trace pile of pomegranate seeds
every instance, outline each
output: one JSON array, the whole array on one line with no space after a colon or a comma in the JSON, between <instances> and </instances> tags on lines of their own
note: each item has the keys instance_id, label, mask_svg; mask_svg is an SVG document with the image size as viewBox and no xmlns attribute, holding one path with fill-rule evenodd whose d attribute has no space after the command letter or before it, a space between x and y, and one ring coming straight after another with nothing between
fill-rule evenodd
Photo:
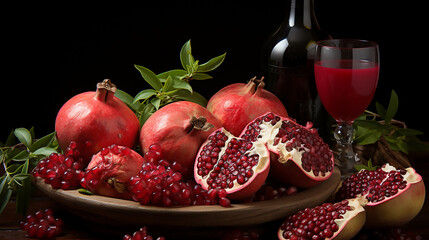
<instances>
[{"instance_id":1,"label":"pile of pomegranate seeds","mask_svg":"<svg viewBox=\"0 0 429 240\"><path fill-rule=\"evenodd\" d=\"M80 152L76 148L76 143L72 141L69 146L63 154L53 153L47 158L40 160L37 166L33 170L33 176L43 178L45 183L49 184L55 189L74 189L80 187L80 181L84 174L83 169L84 167L83 160L80 156Z\"/></svg>"},{"instance_id":2,"label":"pile of pomegranate seeds","mask_svg":"<svg viewBox=\"0 0 429 240\"><path fill-rule=\"evenodd\" d=\"M154 238L150 235L148 235L146 227L142 227L131 236L132 235L127 234L123 236L123 240L153 240ZM156 238L156 240L165 240L165 238L161 236L161 237Z\"/></svg>"},{"instance_id":3,"label":"pile of pomegranate seeds","mask_svg":"<svg viewBox=\"0 0 429 240\"><path fill-rule=\"evenodd\" d=\"M60 234L61 234L63 227L63 220L59 218L54 218L53 213L51 209L43 209L45 210L40 210L31 215L27 216L25 221L20 221L20 226L22 230L27 232L29 237L34 237L40 239L51 239Z\"/></svg>"},{"instance_id":4,"label":"pile of pomegranate seeds","mask_svg":"<svg viewBox=\"0 0 429 240\"><path fill-rule=\"evenodd\" d=\"M163 159L158 147L155 145L149 149L144 158L150 161L144 164L138 176L132 177L129 182L129 188L133 195L133 200L139 202L143 205L154 205L170 207L171 206L208 205L220 205L226 207L230 206L230 200L226 196L226 191L221 189L214 189L207 191L193 181L184 181L182 178L182 167L176 163L171 164Z\"/></svg>"},{"instance_id":5,"label":"pile of pomegranate seeds","mask_svg":"<svg viewBox=\"0 0 429 240\"><path fill-rule=\"evenodd\" d=\"M307 208L287 218L285 222L283 222L280 229L283 230L283 237L286 239L303 239L327 239L333 236L335 232L339 230L339 227L335 221L337 219L342 219L344 214L351 209L347 200L346 200L333 204L328 202L314 208Z\"/></svg>"}]
</instances>

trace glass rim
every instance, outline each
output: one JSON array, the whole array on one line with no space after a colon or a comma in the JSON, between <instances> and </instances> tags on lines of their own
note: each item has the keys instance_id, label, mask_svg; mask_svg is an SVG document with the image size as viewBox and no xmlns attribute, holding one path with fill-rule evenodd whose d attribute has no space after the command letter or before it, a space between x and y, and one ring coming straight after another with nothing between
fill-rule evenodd
<instances>
[{"instance_id":1,"label":"glass rim","mask_svg":"<svg viewBox=\"0 0 429 240\"><path fill-rule=\"evenodd\" d=\"M371 48L378 47L378 43L374 41L361 39L346 38L342 39L327 39L318 41L315 45L326 48L347 49L367 48ZM341 43L346 43L353 44L353 46L341 46Z\"/></svg>"}]
</instances>

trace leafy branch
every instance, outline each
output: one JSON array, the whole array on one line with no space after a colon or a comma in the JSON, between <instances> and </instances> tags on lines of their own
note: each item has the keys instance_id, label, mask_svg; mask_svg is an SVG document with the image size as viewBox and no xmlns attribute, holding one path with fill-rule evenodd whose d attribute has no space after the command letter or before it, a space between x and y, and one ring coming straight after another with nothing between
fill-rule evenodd
<instances>
[{"instance_id":1,"label":"leafy branch","mask_svg":"<svg viewBox=\"0 0 429 240\"><path fill-rule=\"evenodd\" d=\"M58 144L55 137L55 132L54 132L36 140L33 127L29 130L22 128L17 128L10 133L5 144L0 143L0 173L4 173L0 178L0 214L2 213L12 195L16 193L16 207L17 213L25 214L30 198L31 190L32 186L31 185L30 172L37 164L39 160L48 156L52 153L58 151Z\"/></svg>"},{"instance_id":2,"label":"leafy branch","mask_svg":"<svg viewBox=\"0 0 429 240\"><path fill-rule=\"evenodd\" d=\"M387 109L378 102L376 102L376 113L366 110L364 114L359 117L354 123L354 126L356 130L356 137L355 142L359 145L367 145L375 143L383 138L388 144L391 150L400 151L407 154L411 151L422 150L429 150L429 146L421 142L416 136L423 134L421 131L407 128L406 123L393 119L398 110L399 102L398 96L393 89Z\"/></svg>"},{"instance_id":3,"label":"leafy branch","mask_svg":"<svg viewBox=\"0 0 429 240\"><path fill-rule=\"evenodd\" d=\"M152 88L142 90L134 97L121 90L117 90L115 95L128 105L136 114L140 121L141 126L156 110L172 102L184 100L194 102L206 107L207 101L200 93L194 92L190 84L190 80L205 80L213 78L207 73L214 70L221 65L225 58L226 53L213 58L203 64L199 64L199 60L195 60L192 54L191 43L189 39L182 47L180 53L180 60L183 69L175 69L157 74L145 67L138 65L134 65L144 79Z\"/></svg>"}]
</instances>

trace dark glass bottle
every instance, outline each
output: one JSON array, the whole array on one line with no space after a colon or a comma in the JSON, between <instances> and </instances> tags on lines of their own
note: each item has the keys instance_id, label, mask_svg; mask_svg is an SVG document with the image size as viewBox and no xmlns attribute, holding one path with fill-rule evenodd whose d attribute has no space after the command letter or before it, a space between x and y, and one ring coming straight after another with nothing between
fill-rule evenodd
<instances>
[{"instance_id":1,"label":"dark glass bottle","mask_svg":"<svg viewBox=\"0 0 429 240\"><path fill-rule=\"evenodd\" d=\"M284 20L278 29L269 38L265 44L262 51L262 63L266 84L266 88L277 95L283 102L288 112L290 117L295 118L301 125L310 120L319 131L322 136L327 136L327 119L329 116L320 101L315 84L314 71L315 43L320 40L330 38L330 36L321 30L316 19L313 0L288 0L288 8Z\"/></svg>"}]
</instances>

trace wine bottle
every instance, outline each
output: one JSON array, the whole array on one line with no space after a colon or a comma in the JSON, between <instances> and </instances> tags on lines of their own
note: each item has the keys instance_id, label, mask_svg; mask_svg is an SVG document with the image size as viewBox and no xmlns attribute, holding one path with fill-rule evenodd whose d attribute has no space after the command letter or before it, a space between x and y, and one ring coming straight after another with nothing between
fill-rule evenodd
<instances>
[{"instance_id":1,"label":"wine bottle","mask_svg":"<svg viewBox=\"0 0 429 240\"><path fill-rule=\"evenodd\" d=\"M327 134L326 120L329 116L320 101L315 84L314 73L314 69L315 45L317 41L330 38L329 35L321 30L317 21L315 14L313 0L288 0L288 8L286 12L286 16L278 29L271 35L263 46L261 60L266 83L266 88L277 95L283 102L288 112L289 116L295 119L301 124L311 121L322 136Z\"/></svg>"}]
</instances>

